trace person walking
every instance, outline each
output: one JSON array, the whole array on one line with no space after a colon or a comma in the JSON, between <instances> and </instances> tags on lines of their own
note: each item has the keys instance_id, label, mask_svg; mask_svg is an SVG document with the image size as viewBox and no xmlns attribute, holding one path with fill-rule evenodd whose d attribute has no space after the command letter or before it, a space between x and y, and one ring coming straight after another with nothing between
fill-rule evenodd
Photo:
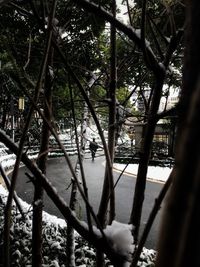
<instances>
[{"instance_id":1,"label":"person walking","mask_svg":"<svg viewBox=\"0 0 200 267\"><path fill-rule=\"evenodd\" d=\"M89 150L90 148L92 159L92 161L94 161L95 155L98 148L98 144L96 142L94 137L93 140L94 141L90 141Z\"/></svg>"}]
</instances>

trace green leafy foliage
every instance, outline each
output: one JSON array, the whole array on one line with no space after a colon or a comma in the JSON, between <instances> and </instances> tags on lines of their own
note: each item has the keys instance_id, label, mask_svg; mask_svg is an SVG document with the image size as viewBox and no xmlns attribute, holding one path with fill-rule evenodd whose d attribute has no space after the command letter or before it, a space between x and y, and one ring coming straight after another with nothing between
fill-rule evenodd
<instances>
[{"instance_id":1,"label":"green leafy foliage","mask_svg":"<svg viewBox=\"0 0 200 267\"><path fill-rule=\"evenodd\" d=\"M84 10L75 5L73 1L70 0L66 1L58 1L56 12L54 37L64 53L73 70L85 88L90 78L90 73L95 72L99 78L97 84L91 89L90 96L93 105L98 112L107 115L107 105L106 100L108 95L110 66L110 41L109 30L104 20L96 15ZM51 7L51 1L17 1L18 6L6 5L1 8L0 17L1 34L0 43L0 57L2 69L10 78L15 84L15 95L20 96L20 91L13 79L13 75L17 76L20 74L24 84L29 92L33 90L24 78L22 70L24 69L26 74L34 84L37 79L43 55L46 35L47 20ZM117 98L121 104L130 91L130 88L138 87L137 91L138 97L143 98L142 93L144 89L153 87L153 75L148 70L143 58L143 54L126 35L118 32L117 37ZM183 26L184 16L184 6L182 1L157 1L147 1L147 9L146 38L157 58L161 63L166 53L166 48L168 44L169 38L173 31ZM53 62L54 75L53 84L53 114L57 121L63 118L70 118L70 111L71 107L69 94L68 77L68 73L63 71L64 67L60 61L59 57L55 50ZM173 75L167 75L167 83L176 86L180 86L180 74L178 70L181 66L182 45L179 49L173 56L172 63L172 68L177 70ZM138 30L141 26L141 10L142 6L141 1L135 1L135 5L131 10L133 25ZM76 104L76 115L80 119L83 103L80 94L72 82L74 94L74 100ZM110 12L110 7L111 1L93 1L98 4ZM130 99L126 107L132 108ZM160 52L156 44L156 39L160 46Z\"/></svg>"}]
</instances>

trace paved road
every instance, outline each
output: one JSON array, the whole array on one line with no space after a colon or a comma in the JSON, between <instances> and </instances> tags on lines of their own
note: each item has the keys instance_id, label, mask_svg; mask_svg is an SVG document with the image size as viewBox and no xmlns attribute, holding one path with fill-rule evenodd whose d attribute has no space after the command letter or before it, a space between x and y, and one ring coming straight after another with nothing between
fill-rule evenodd
<instances>
[{"instance_id":1,"label":"paved road","mask_svg":"<svg viewBox=\"0 0 200 267\"><path fill-rule=\"evenodd\" d=\"M104 174L104 170L103 166L104 162L104 158L98 156L93 163L86 155L84 162L85 176L87 181L89 197L90 201L94 208L94 210L98 210ZM135 184L135 177L131 176L123 175L116 188L116 220L127 223L130 215L130 211L133 199L133 195ZM64 159L65 158L57 158L55 159L50 159L48 162L47 176L51 180L52 184L56 187L59 194L67 201L69 201L70 191L69 187L71 175ZM145 225L154 202L160 191L163 185L158 183L147 182L143 213L141 231ZM16 189L19 196L28 203L31 203L33 198L33 186L28 180L27 176L25 176L26 168L23 166L20 170L18 182ZM159 229L159 220L160 214L158 214L153 226L151 232L145 245L146 248L156 249L156 241ZM47 196L45 196L44 210L52 214L62 218L62 216L55 206ZM80 200L78 211L78 213L81 219L85 219L85 209L82 201ZM116 172L114 174L115 179L117 179L120 173ZM74 165L76 156L71 158Z\"/></svg>"}]
</instances>

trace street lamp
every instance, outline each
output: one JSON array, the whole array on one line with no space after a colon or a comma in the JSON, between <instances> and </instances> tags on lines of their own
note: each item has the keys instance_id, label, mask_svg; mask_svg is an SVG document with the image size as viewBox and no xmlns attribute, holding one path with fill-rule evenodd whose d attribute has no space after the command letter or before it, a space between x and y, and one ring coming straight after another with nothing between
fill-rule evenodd
<instances>
[{"instance_id":1,"label":"street lamp","mask_svg":"<svg viewBox=\"0 0 200 267\"><path fill-rule=\"evenodd\" d=\"M20 113L19 116L20 114L19 119L19 127L22 128L23 126L23 122L22 113L24 110L24 104L25 100L24 102L24 97L19 97L18 102L18 108Z\"/></svg>"},{"instance_id":2,"label":"street lamp","mask_svg":"<svg viewBox=\"0 0 200 267\"><path fill-rule=\"evenodd\" d=\"M18 107L20 111L23 111L24 109L24 97L19 97L18 103Z\"/></svg>"},{"instance_id":3,"label":"street lamp","mask_svg":"<svg viewBox=\"0 0 200 267\"><path fill-rule=\"evenodd\" d=\"M14 143L15 141L15 128L14 130L15 125L14 127L15 122L14 113L14 101L12 96L11 95L10 107L11 121L11 138Z\"/></svg>"}]
</instances>

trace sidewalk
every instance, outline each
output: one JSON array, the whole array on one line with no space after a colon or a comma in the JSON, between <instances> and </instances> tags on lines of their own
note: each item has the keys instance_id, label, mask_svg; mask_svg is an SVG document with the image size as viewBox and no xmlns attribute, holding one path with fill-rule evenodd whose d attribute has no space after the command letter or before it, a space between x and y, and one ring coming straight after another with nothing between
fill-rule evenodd
<instances>
[{"instance_id":1,"label":"sidewalk","mask_svg":"<svg viewBox=\"0 0 200 267\"><path fill-rule=\"evenodd\" d=\"M149 166L148 169L147 176L147 180L155 182L158 182L165 183L168 178L172 168L167 167L163 167L155 166L157 167L151 166ZM136 177L138 168L138 164L129 164L128 166L125 164L118 163L114 163L114 165L113 166L115 170L120 172L124 170L125 166L126 168L123 174L134 176Z\"/></svg>"}]
</instances>

